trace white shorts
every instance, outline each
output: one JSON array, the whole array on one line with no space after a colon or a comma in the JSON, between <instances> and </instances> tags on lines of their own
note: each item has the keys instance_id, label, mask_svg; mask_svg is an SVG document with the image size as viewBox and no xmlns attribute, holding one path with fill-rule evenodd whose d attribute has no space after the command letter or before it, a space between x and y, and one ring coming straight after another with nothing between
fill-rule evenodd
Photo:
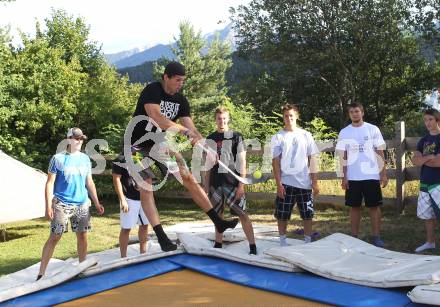
<instances>
[{"instance_id":1,"label":"white shorts","mask_svg":"<svg viewBox=\"0 0 440 307\"><path fill-rule=\"evenodd\" d=\"M129 229L133 228L136 224L141 225L146 225L150 224L143 210L141 205L141 201L137 200L134 200L126 198L127 203L129 208L128 212L120 212L120 220L121 228L125 229Z\"/></svg>"},{"instance_id":2,"label":"white shorts","mask_svg":"<svg viewBox=\"0 0 440 307\"><path fill-rule=\"evenodd\" d=\"M419 192L417 211L417 216L421 219L426 220L431 219L435 219L436 217L433 207L434 206L440 204L440 186L438 186L433 189L429 191L429 193L422 191ZM432 198L436 204L433 204L430 196L430 194Z\"/></svg>"}]
</instances>

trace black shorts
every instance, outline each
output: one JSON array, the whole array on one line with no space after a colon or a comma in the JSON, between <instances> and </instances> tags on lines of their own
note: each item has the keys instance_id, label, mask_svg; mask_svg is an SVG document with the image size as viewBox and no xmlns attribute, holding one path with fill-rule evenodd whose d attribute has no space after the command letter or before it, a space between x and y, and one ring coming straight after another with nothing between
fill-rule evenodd
<instances>
[{"instance_id":1,"label":"black shorts","mask_svg":"<svg viewBox=\"0 0 440 307\"><path fill-rule=\"evenodd\" d=\"M158 150L154 147L132 147L132 151L140 153L144 159L146 158L147 162L143 164L145 173L147 178L151 178L154 182L158 182L164 180L165 178L169 180L174 180L180 176L177 164L175 158L171 157L165 161L160 161L152 157L151 152L153 150ZM185 161L182 162L186 163Z\"/></svg>"},{"instance_id":2,"label":"black shorts","mask_svg":"<svg viewBox=\"0 0 440 307\"><path fill-rule=\"evenodd\" d=\"M293 208L296 202L300 215L303 220L310 220L314 217L314 212L312 190L307 189L303 189L283 184L285 191L285 197L286 198L282 199L277 196L276 201L276 207L275 211L274 216L277 220L286 221L290 219Z\"/></svg>"},{"instance_id":3,"label":"black shorts","mask_svg":"<svg viewBox=\"0 0 440 307\"><path fill-rule=\"evenodd\" d=\"M360 207L362 203L364 199L366 207L374 207L382 205L383 203L382 193L379 180L369 180L353 181L349 180L348 183L349 186L345 193L345 200L346 206L355 207Z\"/></svg>"}]
</instances>

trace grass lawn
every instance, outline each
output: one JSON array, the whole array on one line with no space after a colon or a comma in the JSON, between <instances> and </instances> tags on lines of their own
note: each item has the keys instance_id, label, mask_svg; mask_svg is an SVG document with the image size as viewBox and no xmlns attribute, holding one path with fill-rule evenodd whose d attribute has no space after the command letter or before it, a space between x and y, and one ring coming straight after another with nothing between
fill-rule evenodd
<instances>
[{"instance_id":1,"label":"grass lawn","mask_svg":"<svg viewBox=\"0 0 440 307\"><path fill-rule=\"evenodd\" d=\"M1 226L7 231L7 242L0 242L0 275L11 273L29 266L39 261L43 245L49 234L49 222L43 219L37 219L29 221L13 223ZM382 234L387 249L405 252L411 252L420 244L424 242L424 224L416 217L415 206L408 206L405 215L398 215L393 207L384 208ZM113 198L103 199L106 210L104 217L97 217L94 211L92 220L93 230L89 236L89 252L96 252L118 246L119 224L118 202ZM336 232L349 233L348 214L346 208L330 205L318 204L314 225L314 230L320 232L323 237ZM168 225L187 221L206 220L206 215L190 201L186 200L181 201L160 199L157 201L163 225ZM277 225L272 215L273 214L272 202L255 202L249 202L248 211L254 223ZM76 242L75 235L68 231L58 245L54 254L55 258L64 259L71 257L76 257ZM364 240L370 240L370 226L368 212L364 209L360 237ZM300 216L295 212L289 225L289 237L296 238L302 238L292 234L292 231L301 226ZM440 254L440 250L436 249L435 254Z\"/></svg>"}]
</instances>

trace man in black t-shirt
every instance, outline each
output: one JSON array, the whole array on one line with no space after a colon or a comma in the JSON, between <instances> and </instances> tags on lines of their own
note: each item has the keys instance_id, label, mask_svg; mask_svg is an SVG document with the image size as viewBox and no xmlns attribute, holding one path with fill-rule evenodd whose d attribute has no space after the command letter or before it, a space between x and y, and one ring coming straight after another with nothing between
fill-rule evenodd
<instances>
[{"instance_id":1,"label":"man in black t-shirt","mask_svg":"<svg viewBox=\"0 0 440 307\"><path fill-rule=\"evenodd\" d=\"M163 230L155 204L153 194L152 180L154 176L150 169L153 164L157 165L162 172L171 172L173 176L179 179L188 190L193 200L210 218L218 231L222 233L228 228L234 228L238 222L238 219L228 221L222 220L212 206L208 197L189 170L181 154L171 151L162 131L181 133L191 140L192 145L196 144L202 137L196 128L190 116L190 107L186 98L179 92L183 85L185 77L185 69L183 65L177 62L171 62L166 66L161 82L155 82L147 85L140 95L133 118L126 130L125 144L129 143L141 152L148 162L146 167L150 174L147 180L147 187L140 190L142 206L157 236L159 243L164 251L176 250L176 245L171 242ZM127 130L131 139L126 140ZM133 174L135 179L142 181L139 177ZM128 149L124 147L126 157ZM175 123L178 118L180 123Z\"/></svg>"},{"instance_id":2,"label":"man in black t-shirt","mask_svg":"<svg viewBox=\"0 0 440 307\"><path fill-rule=\"evenodd\" d=\"M140 200L140 188L124 166L126 162L124 156L120 155L115 160L112 165L112 174L114 187L119 199L120 207L120 220L121 228L119 238L120 253L122 258L126 257L130 231L137 223L139 226L138 236L139 240L140 254L146 253L148 229L148 220L142 208ZM142 170L139 174L144 180L148 178L148 172Z\"/></svg>"},{"instance_id":3,"label":"man in black t-shirt","mask_svg":"<svg viewBox=\"0 0 440 307\"><path fill-rule=\"evenodd\" d=\"M440 131L440 112L435 109L428 109L424 111L424 122L429 134L421 138L417 145L417 148L412 159L413 164L417 166L421 166L420 181L420 190L418 200L417 215L420 219L425 220L426 238L426 242L417 248L414 252L418 253L435 248L435 222L436 218L440 221Z\"/></svg>"},{"instance_id":4,"label":"man in black t-shirt","mask_svg":"<svg viewBox=\"0 0 440 307\"><path fill-rule=\"evenodd\" d=\"M238 216L242 224L243 230L248 240L250 248L250 254L257 254L252 224L246 212L246 201L243 183L239 182L236 178L225 170L217 163L211 170L206 172L205 181L204 183L206 192L217 213L222 217L225 205L229 207L232 214ZM216 109L215 114L215 119L217 131L211 134L207 137L207 141L212 140L219 158L223 162L239 176L245 177L246 169L246 154L243 137L240 133L233 131L229 129L229 109L222 107ZM222 248L222 243L223 235L216 230L216 235L214 248Z\"/></svg>"}]
</instances>

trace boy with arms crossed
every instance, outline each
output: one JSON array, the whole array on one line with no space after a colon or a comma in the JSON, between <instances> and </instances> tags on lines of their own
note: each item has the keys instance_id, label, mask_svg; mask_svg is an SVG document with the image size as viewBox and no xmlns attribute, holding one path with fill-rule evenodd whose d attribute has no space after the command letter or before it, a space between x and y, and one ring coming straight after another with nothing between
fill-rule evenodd
<instances>
[{"instance_id":1,"label":"boy with arms crossed","mask_svg":"<svg viewBox=\"0 0 440 307\"><path fill-rule=\"evenodd\" d=\"M420 190L417 209L417 214L420 219L425 220L426 236L426 242L414 251L419 253L429 249L435 249L435 238L434 234L435 222L435 217L440 218L440 210L438 206L440 203L440 112L434 109L428 109L424 111L424 123L429 133L422 138L418 143L417 150L414 154L412 161L414 165L421 166L420 183Z\"/></svg>"}]
</instances>

